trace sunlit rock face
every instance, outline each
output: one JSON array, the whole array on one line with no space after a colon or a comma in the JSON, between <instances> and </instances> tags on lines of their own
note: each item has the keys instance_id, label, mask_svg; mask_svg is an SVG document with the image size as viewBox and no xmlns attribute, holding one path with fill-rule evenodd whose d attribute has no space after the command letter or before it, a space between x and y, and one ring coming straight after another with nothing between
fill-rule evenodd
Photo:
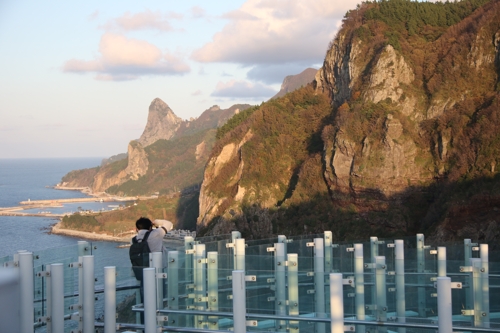
<instances>
[{"instance_id":1,"label":"sunlit rock face","mask_svg":"<svg viewBox=\"0 0 500 333\"><path fill-rule=\"evenodd\" d=\"M167 104L157 97L152 102L149 108L148 118L146 126L143 133L138 141L145 147L150 145L160 139L168 140L173 136L182 122L181 118L177 117Z\"/></svg>"}]
</instances>

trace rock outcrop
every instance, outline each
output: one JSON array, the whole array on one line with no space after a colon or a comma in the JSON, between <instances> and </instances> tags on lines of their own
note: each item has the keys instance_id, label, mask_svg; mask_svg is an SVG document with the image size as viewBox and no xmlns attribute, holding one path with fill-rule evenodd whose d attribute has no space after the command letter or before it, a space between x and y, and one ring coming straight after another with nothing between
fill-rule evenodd
<instances>
[{"instance_id":1,"label":"rock outcrop","mask_svg":"<svg viewBox=\"0 0 500 333\"><path fill-rule=\"evenodd\" d=\"M270 99L281 97L285 95L290 92L294 91L311 83L314 81L316 73L319 71L313 68L308 68L298 74L286 76L284 79L279 92L274 96Z\"/></svg>"},{"instance_id":2,"label":"rock outcrop","mask_svg":"<svg viewBox=\"0 0 500 333\"><path fill-rule=\"evenodd\" d=\"M149 110L147 123L143 133L138 141L144 147L148 146L161 139L167 140L173 137L182 122L182 119L176 116L167 104L158 98L155 98L150 105Z\"/></svg>"}]
</instances>

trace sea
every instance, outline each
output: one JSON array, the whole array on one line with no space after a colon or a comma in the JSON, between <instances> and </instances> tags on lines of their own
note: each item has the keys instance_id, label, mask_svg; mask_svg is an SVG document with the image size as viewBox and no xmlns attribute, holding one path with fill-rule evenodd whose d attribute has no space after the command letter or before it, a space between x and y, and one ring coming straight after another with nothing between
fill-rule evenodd
<instances>
[{"instance_id":1,"label":"sea","mask_svg":"<svg viewBox=\"0 0 500 333\"><path fill-rule=\"evenodd\" d=\"M20 201L50 199L73 198L88 198L89 196L78 191L56 190L53 186L60 182L64 175L73 170L95 167L100 165L102 158L48 158L46 159L0 159L0 207L7 207L20 206ZM50 227L58 222L58 218L40 217L0 216L0 258L12 255L21 249L32 252L47 251L67 248L76 245L80 239L61 235L50 234ZM118 247L119 243L113 242L98 242L92 241L93 246L98 249L101 256L116 258L116 266L129 266L128 249ZM65 203L63 207L51 208L43 208L43 211L49 211L55 213L75 212L78 208L96 210L110 210L109 205L120 204L112 202L99 202ZM36 212L42 209L35 209L30 211ZM128 229L134 228L128 225Z\"/></svg>"}]
</instances>

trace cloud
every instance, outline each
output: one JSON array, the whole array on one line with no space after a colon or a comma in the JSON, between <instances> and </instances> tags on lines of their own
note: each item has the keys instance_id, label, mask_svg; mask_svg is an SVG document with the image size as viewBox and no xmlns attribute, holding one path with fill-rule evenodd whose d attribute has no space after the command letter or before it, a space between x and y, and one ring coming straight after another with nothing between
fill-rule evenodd
<instances>
[{"instance_id":1,"label":"cloud","mask_svg":"<svg viewBox=\"0 0 500 333\"><path fill-rule=\"evenodd\" d=\"M190 95L192 96L198 96L202 94L202 91L198 89L199 90L197 90Z\"/></svg>"},{"instance_id":2,"label":"cloud","mask_svg":"<svg viewBox=\"0 0 500 333\"><path fill-rule=\"evenodd\" d=\"M260 81L266 84L282 83L285 77L289 75L295 75L300 73L307 68L312 67L304 63L287 63L283 64L264 64L255 66L247 72L247 78L253 81Z\"/></svg>"},{"instance_id":3,"label":"cloud","mask_svg":"<svg viewBox=\"0 0 500 333\"><path fill-rule=\"evenodd\" d=\"M91 14L88 16L88 20L91 21L92 21L96 20L99 15L99 11L97 10L95 11Z\"/></svg>"},{"instance_id":4,"label":"cloud","mask_svg":"<svg viewBox=\"0 0 500 333\"><path fill-rule=\"evenodd\" d=\"M182 15L177 13L171 12L167 14L164 14L158 11L154 12L147 10L146 11L133 14L127 12L120 17L117 18L110 21L101 27L108 31L117 29L123 31L152 30L156 30L164 32L174 30L174 29L169 20L172 19L181 19Z\"/></svg>"},{"instance_id":5,"label":"cloud","mask_svg":"<svg viewBox=\"0 0 500 333\"><path fill-rule=\"evenodd\" d=\"M195 6L191 8L190 11L193 18L201 18L205 17L206 13L206 11L204 8L197 6Z\"/></svg>"},{"instance_id":6,"label":"cloud","mask_svg":"<svg viewBox=\"0 0 500 333\"><path fill-rule=\"evenodd\" d=\"M144 75L181 75L190 71L190 67L181 59L167 52L163 52L155 46L145 41L129 38L122 35L110 33L105 33L102 37L99 46L99 50L100 56L93 60L87 60L71 59L66 62L63 67L63 72L78 73L86 73L91 72L97 74L96 79L107 81L119 81L136 79Z\"/></svg>"},{"instance_id":7,"label":"cloud","mask_svg":"<svg viewBox=\"0 0 500 333\"><path fill-rule=\"evenodd\" d=\"M300 62L318 63L323 59L329 42L334 36L340 22L348 9L353 8L360 1L352 1L312 0L308 1L298 0L248 0L238 10L227 13L222 18L230 20L222 30L214 35L212 41L193 52L191 56L194 60L207 63L214 62L224 62L235 63L245 66L252 66L258 64L274 64Z\"/></svg>"},{"instance_id":8,"label":"cloud","mask_svg":"<svg viewBox=\"0 0 500 333\"><path fill-rule=\"evenodd\" d=\"M246 81L236 80L232 80L225 83L223 82L219 82L216 87L215 91L211 95L212 97L237 98L244 98L257 99L260 97L268 97L272 96L278 92L273 89L263 85L259 83L251 83Z\"/></svg>"}]
</instances>

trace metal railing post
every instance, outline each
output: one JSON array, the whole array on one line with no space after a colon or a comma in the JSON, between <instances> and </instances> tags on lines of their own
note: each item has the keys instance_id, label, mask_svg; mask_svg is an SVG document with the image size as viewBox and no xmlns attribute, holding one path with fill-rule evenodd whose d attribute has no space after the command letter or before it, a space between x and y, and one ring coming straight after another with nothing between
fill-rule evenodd
<instances>
[{"instance_id":1,"label":"metal railing post","mask_svg":"<svg viewBox=\"0 0 500 333\"><path fill-rule=\"evenodd\" d=\"M405 323L406 321L405 285L404 259L404 240L395 240L395 257L396 261L395 265L396 299L396 310L399 323ZM402 327L397 329L399 333L405 333L407 329Z\"/></svg>"},{"instance_id":2,"label":"metal railing post","mask_svg":"<svg viewBox=\"0 0 500 333\"><path fill-rule=\"evenodd\" d=\"M317 316L321 318L325 318L325 292L324 251L324 238L314 238L314 266L315 302L315 310ZM325 327L324 323L316 323L316 333L325 333Z\"/></svg>"},{"instance_id":3,"label":"metal railing post","mask_svg":"<svg viewBox=\"0 0 500 333\"><path fill-rule=\"evenodd\" d=\"M332 270L333 266L333 251L332 242L333 238L332 233L331 231L325 231L324 234L324 271L329 274Z\"/></svg>"},{"instance_id":4,"label":"metal railing post","mask_svg":"<svg viewBox=\"0 0 500 333\"><path fill-rule=\"evenodd\" d=\"M438 307L438 323L439 333L452 333L452 310L451 287L451 279L448 277L438 277L437 280Z\"/></svg>"},{"instance_id":5,"label":"metal railing post","mask_svg":"<svg viewBox=\"0 0 500 333\"><path fill-rule=\"evenodd\" d=\"M418 309L419 317L426 317L426 302L425 287L422 286L425 284L425 278L423 274L425 273L425 257L424 246L425 238L423 234L417 234L416 238L417 242L416 241L417 261L417 271L418 275L417 280L418 281L417 294Z\"/></svg>"},{"instance_id":6,"label":"metal railing post","mask_svg":"<svg viewBox=\"0 0 500 333\"><path fill-rule=\"evenodd\" d=\"M104 333L116 333L116 267L104 267Z\"/></svg>"},{"instance_id":7,"label":"metal railing post","mask_svg":"<svg viewBox=\"0 0 500 333\"><path fill-rule=\"evenodd\" d=\"M21 324L20 299L20 280L19 269L14 269L0 268L0 304L8 304L9 306L2 307L0 314L0 332L21 332Z\"/></svg>"},{"instance_id":8,"label":"metal railing post","mask_svg":"<svg viewBox=\"0 0 500 333\"><path fill-rule=\"evenodd\" d=\"M470 260L472 257L472 244L471 239L464 239L464 266L468 266L471 264ZM472 288L473 282L471 281L472 275L473 274L469 274L468 280L470 288L465 291L465 308L468 309L472 309L473 307L472 298L473 300L473 292ZM471 317L471 325L473 321Z\"/></svg>"},{"instance_id":9,"label":"metal railing post","mask_svg":"<svg viewBox=\"0 0 500 333\"><path fill-rule=\"evenodd\" d=\"M78 263L80 264L78 268L78 305L79 307L78 312L81 317L83 314L82 307L83 309L83 266L83 256L90 255L90 246L89 242L85 241L77 241L78 251ZM78 320L78 330L83 333L83 320Z\"/></svg>"},{"instance_id":10,"label":"metal railing post","mask_svg":"<svg viewBox=\"0 0 500 333\"><path fill-rule=\"evenodd\" d=\"M233 270L232 273L232 282L233 304L233 331L236 333L246 333L246 295L245 276L245 272L242 270Z\"/></svg>"},{"instance_id":11,"label":"metal railing post","mask_svg":"<svg viewBox=\"0 0 500 333\"><path fill-rule=\"evenodd\" d=\"M196 309L204 311L206 310L206 265L205 261L206 257L206 248L205 244L196 244L194 247L195 251L194 258L194 302ZM195 327L201 329L205 327L206 320L206 316L197 315L195 318Z\"/></svg>"},{"instance_id":12,"label":"metal railing post","mask_svg":"<svg viewBox=\"0 0 500 333\"><path fill-rule=\"evenodd\" d=\"M286 316L286 282L285 255L285 243L274 243L275 251L274 263L275 279L275 312L277 316ZM285 321L277 320L276 323L276 329L279 331L286 331L286 325Z\"/></svg>"},{"instance_id":13,"label":"metal railing post","mask_svg":"<svg viewBox=\"0 0 500 333\"><path fill-rule=\"evenodd\" d=\"M386 261L384 256L378 256L375 258L376 268L375 278L376 300L376 314L377 312L376 320L382 322L387 322L387 300L386 289L387 291L386 282ZM386 332L388 328L382 327L377 330L380 332Z\"/></svg>"},{"instance_id":14,"label":"metal railing post","mask_svg":"<svg viewBox=\"0 0 500 333\"><path fill-rule=\"evenodd\" d=\"M208 252L207 257L207 285L208 307L208 311L218 311L219 309L218 281L218 252ZM218 321L218 317L208 317L209 329L218 330L219 328Z\"/></svg>"},{"instance_id":15,"label":"metal railing post","mask_svg":"<svg viewBox=\"0 0 500 333\"><path fill-rule=\"evenodd\" d=\"M482 282L480 274L481 266L481 258L470 258L470 266L472 266L472 284L471 288L473 291L472 297L473 295L474 323L474 327L482 327L483 323L482 311L483 311L482 307L483 303L482 299L483 293L482 286Z\"/></svg>"},{"instance_id":16,"label":"metal railing post","mask_svg":"<svg viewBox=\"0 0 500 333\"><path fill-rule=\"evenodd\" d=\"M150 267L152 267L156 269L156 274L162 273L163 260L162 256L162 252L153 252L149 254L151 259L150 262ZM156 299L157 305L156 303L157 309L163 309L163 283L164 281L165 280L161 279L157 281L156 286L156 292L157 294Z\"/></svg>"},{"instance_id":17,"label":"metal railing post","mask_svg":"<svg viewBox=\"0 0 500 333\"><path fill-rule=\"evenodd\" d=\"M83 310L82 308L83 316L83 333L95 333L95 293L94 289L95 285L94 264L94 256L83 256Z\"/></svg>"},{"instance_id":18,"label":"metal railing post","mask_svg":"<svg viewBox=\"0 0 500 333\"><path fill-rule=\"evenodd\" d=\"M438 277L443 277L447 276L447 271L446 262L447 258L446 251L446 247L438 247L437 253L438 265L437 269L438 267L437 274L438 272Z\"/></svg>"},{"instance_id":19,"label":"metal railing post","mask_svg":"<svg viewBox=\"0 0 500 333\"><path fill-rule=\"evenodd\" d=\"M51 313L50 317L51 327L51 333L64 333L64 279L63 264L50 264L51 286Z\"/></svg>"},{"instance_id":20,"label":"metal railing post","mask_svg":"<svg viewBox=\"0 0 500 333\"><path fill-rule=\"evenodd\" d=\"M488 244L480 244L480 257L481 263L480 276L482 288L482 311L481 315L483 319L483 327L488 328L490 327L490 317L489 294L490 289L489 286L489 263Z\"/></svg>"},{"instance_id":21,"label":"metal railing post","mask_svg":"<svg viewBox=\"0 0 500 333\"><path fill-rule=\"evenodd\" d=\"M344 333L344 321L343 284L342 273L330 273L329 277L330 279L330 305L331 329L331 333Z\"/></svg>"},{"instance_id":22,"label":"metal railing post","mask_svg":"<svg viewBox=\"0 0 500 333\"><path fill-rule=\"evenodd\" d=\"M179 271L180 267L179 262L179 251L168 251L168 269L167 273L168 299L168 305L169 309L178 310L179 308ZM169 314L169 318L168 323L169 326L176 326L180 325L179 320L179 314Z\"/></svg>"},{"instance_id":23,"label":"metal railing post","mask_svg":"<svg viewBox=\"0 0 500 333\"><path fill-rule=\"evenodd\" d=\"M299 296L298 273L298 255L294 253L292 254L287 254L288 268L288 306L289 316L299 316ZM289 321L290 331L297 333L299 332L299 321Z\"/></svg>"},{"instance_id":24,"label":"metal railing post","mask_svg":"<svg viewBox=\"0 0 500 333\"><path fill-rule=\"evenodd\" d=\"M30 333L34 332L34 313L33 309L34 301L34 283L33 260L33 254L30 252L23 252L19 253L18 252L20 277L20 293L21 333Z\"/></svg>"},{"instance_id":25,"label":"metal railing post","mask_svg":"<svg viewBox=\"0 0 500 333\"><path fill-rule=\"evenodd\" d=\"M191 284L194 280L193 276L194 272L194 255L187 251L194 249L195 242L193 237L187 235L184 239L186 253L185 256L185 280L187 284ZM194 327L194 316L179 316L180 325L184 324L184 326L189 327ZM194 305L192 298L185 298L185 304L186 308Z\"/></svg>"},{"instance_id":26,"label":"metal railing post","mask_svg":"<svg viewBox=\"0 0 500 333\"><path fill-rule=\"evenodd\" d=\"M379 249L378 244L378 237L370 237L370 257L371 255L370 262L375 265L375 257L378 256ZM372 286L371 295L371 304L376 304L376 288ZM373 286L375 283L375 279L376 269L372 267L372 276ZM377 316L376 309L372 309L372 314L373 316Z\"/></svg>"},{"instance_id":27,"label":"metal railing post","mask_svg":"<svg viewBox=\"0 0 500 333\"><path fill-rule=\"evenodd\" d=\"M51 269L51 265L46 265L46 270L48 274L45 277L46 285L46 289L45 293L46 297L46 317L48 318L52 318L52 284ZM52 320L48 320L46 323L48 333L52 333Z\"/></svg>"},{"instance_id":28,"label":"metal railing post","mask_svg":"<svg viewBox=\"0 0 500 333\"><path fill-rule=\"evenodd\" d=\"M364 277L364 263L363 244L354 244L354 262L355 284L355 288L356 320L365 320L365 300ZM365 333L365 326L361 325L357 327L357 333Z\"/></svg>"},{"instance_id":29,"label":"metal railing post","mask_svg":"<svg viewBox=\"0 0 500 333\"><path fill-rule=\"evenodd\" d=\"M245 271L245 239L239 238L234 240L234 245L235 243L234 252L235 259L234 264L235 270L241 270Z\"/></svg>"},{"instance_id":30,"label":"metal railing post","mask_svg":"<svg viewBox=\"0 0 500 333\"><path fill-rule=\"evenodd\" d=\"M144 317L145 333L156 333L156 295L156 268L143 268L144 290Z\"/></svg>"}]
</instances>

